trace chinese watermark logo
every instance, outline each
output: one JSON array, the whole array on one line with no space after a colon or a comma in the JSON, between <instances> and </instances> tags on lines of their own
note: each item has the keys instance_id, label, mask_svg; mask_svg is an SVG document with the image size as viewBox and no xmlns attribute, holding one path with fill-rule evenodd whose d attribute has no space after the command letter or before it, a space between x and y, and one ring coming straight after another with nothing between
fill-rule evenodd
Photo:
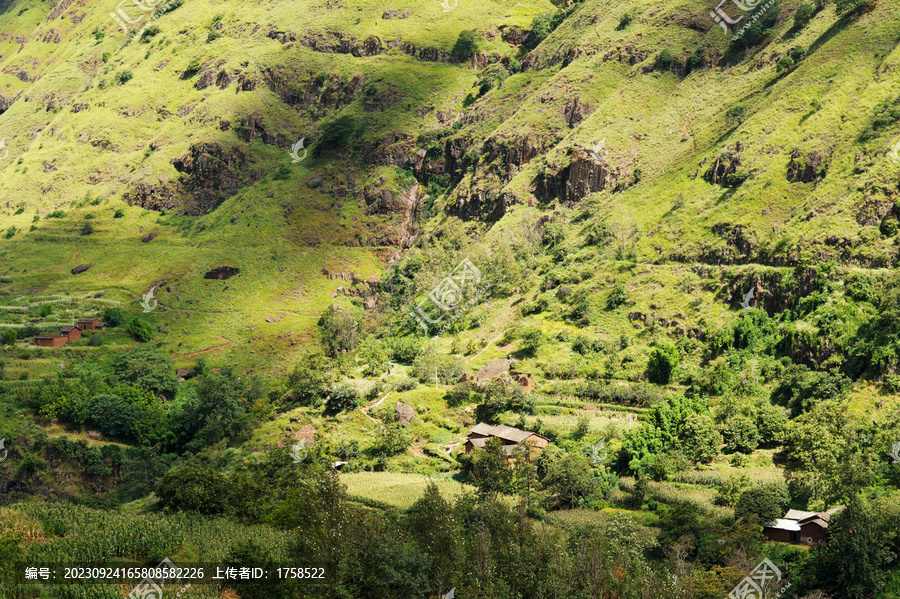
<instances>
[{"instance_id":1,"label":"chinese watermark logo","mask_svg":"<svg viewBox=\"0 0 900 599\"><path fill-rule=\"evenodd\" d=\"M755 300L756 290L755 286L751 288L743 298L741 305L745 311L750 309L756 307L754 304Z\"/></svg>"},{"instance_id":2,"label":"chinese watermark logo","mask_svg":"<svg viewBox=\"0 0 900 599\"><path fill-rule=\"evenodd\" d=\"M591 453L591 461L594 465L598 465L602 463L608 456L608 452L605 448L605 439L601 439L598 443L592 446Z\"/></svg>"},{"instance_id":3,"label":"chinese watermark logo","mask_svg":"<svg viewBox=\"0 0 900 599\"><path fill-rule=\"evenodd\" d=\"M5 449L5 438L1 439L0 440L0 448L3 452L2 457L0 457L0 462L3 462L8 456L8 450Z\"/></svg>"},{"instance_id":4,"label":"chinese watermark logo","mask_svg":"<svg viewBox=\"0 0 900 599\"><path fill-rule=\"evenodd\" d=\"M443 12L449 12L457 7L458 4L458 0L454 0L454 1L451 7L449 0L440 0L440 4L443 8Z\"/></svg>"},{"instance_id":5,"label":"chinese watermark logo","mask_svg":"<svg viewBox=\"0 0 900 599\"><path fill-rule=\"evenodd\" d=\"M153 12L162 0L122 0L118 5L114 12L109 13L117 24L122 27L124 32L127 34L129 30L129 25L135 26L141 22L148 14ZM152 21L157 19L168 11L176 0L168 0L144 25L134 36L132 39L136 40L140 37ZM127 5L131 3L141 11L141 14L132 8L131 15L123 9L123 5ZM133 14L137 14L137 18L131 18Z\"/></svg>"},{"instance_id":6,"label":"chinese watermark logo","mask_svg":"<svg viewBox=\"0 0 900 599\"><path fill-rule=\"evenodd\" d=\"M152 570L156 577L152 578L146 578L135 587L127 597L127 599L161 599L163 596L162 588L167 574L167 570L176 568L175 564L166 557L155 569ZM180 596L192 585L187 583L175 596Z\"/></svg>"},{"instance_id":7,"label":"chinese watermark logo","mask_svg":"<svg viewBox=\"0 0 900 599\"><path fill-rule=\"evenodd\" d=\"M900 140L892 146L891 150L887 155L896 163L900 162ZM0 144L2 144L2 141L0 141ZM2 145L0 145L0 148L2 148Z\"/></svg>"},{"instance_id":8,"label":"chinese watermark logo","mask_svg":"<svg viewBox=\"0 0 900 599\"><path fill-rule=\"evenodd\" d=\"M292 446L291 455L295 464L300 463L304 461L308 455L308 451L303 440L302 439Z\"/></svg>"},{"instance_id":9,"label":"chinese watermark logo","mask_svg":"<svg viewBox=\"0 0 900 599\"><path fill-rule=\"evenodd\" d=\"M763 6L758 6L762 0L731 0L741 11L748 13L754 12L752 18L738 30L732 38L732 41L739 39L746 31L749 27L765 14L767 10L775 4L775 0L769 0ZM735 26L745 19L747 15L741 15L736 18L731 17L724 9L723 6L728 0L723 0L709 14L713 19L723 30L726 34L730 32L731 26Z\"/></svg>"},{"instance_id":10,"label":"chinese watermark logo","mask_svg":"<svg viewBox=\"0 0 900 599\"><path fill-rule=\"evenodd\" d=\"M728 596L728 599L761 599L765 597L764 588L772 580L771 586L781 582L782 576L781 572L770 560L766 558L746 577L734 588ZM788 582L778 593L779 596L791 585Z\"/></svg>"},{"instance_id":11,"label":"chinese watermark logo","mask_svg":"<svg viewBox=\"0 0 900 599\"><path fill-rule=\"evenodd\" d=\"M892 463L896 464L900 463L900 441L892 447L892 452L890 455L894 461ZM2 448L2 441L0 441L0 448Z\"/></svg>"},{"instance_id":12,"label":"chinese watermark logo","mask_svg":"<svg viewBox=\"0 0 900 599\"><path fill-rule=\"evenodd\" d=\"M415 319L428 335L429 331L428 324L437 325L443 322L448 313L453 312L446 323L438 330L437 335L441 334L455 322L463 310L456 310L464 296L463 286L469 284L475 285L481 281L481 271L468 259L463 259L458 266L429 293L427 298L418 304L410 316ZM432 319L422 307L429 299L442 313L439 318ZM464 307L471 307L483 292L479 292L476 296L468 301Z\"/></svg>"},{"instance_id":13,"label":"chinese watermark logo","mask_svg":"<svg viewBox=\"0 0 900 599\"><path fill-rule=\"evenodd\" d=\"M300 139L297 143L292 146L292 150L290 154L293 163L297 163L303 160L307 157L307 150L304 149L304 145L305 137ZM298 155L299 150L304 150L302 156Z\"/></svg>"},{"instance_id":14,"label":"chinese watermark logo","mask_svg":"<svg viewBox=\"0 0 900 599\"><path fill-rule=\"evenodd\" d=\"M148 313L153 311L157 307L158 303L154 298L154 293L155 289L151 288L148 293L144 295L140 304L143 309L143 313Z\"/></svg>"}]
</instances>

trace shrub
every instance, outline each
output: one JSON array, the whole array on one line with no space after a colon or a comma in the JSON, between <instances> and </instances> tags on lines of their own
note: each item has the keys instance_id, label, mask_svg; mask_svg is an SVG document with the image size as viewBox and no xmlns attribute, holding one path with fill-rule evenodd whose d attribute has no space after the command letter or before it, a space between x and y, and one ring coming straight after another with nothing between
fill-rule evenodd
<instances>
[{"instance_id":1,"label":"shrub","mask_svg":"<svg viewBox=\"0 0 900 599\"><path fill-rule=\"evenodd\" d=\"M127 321L124 328L126 332L132 335L136 339L143 342L148 342L152 337L153 332L150 324L142 318L138 316L134 316Z\"/></svg>"},{"instance_id":2,"label":"shrub","mask_svg":"<svg viewBox=\"0 0 900 599\"><path fill-rule=\"evenodd\" d=\"M666 48L659 52L655 59L655 66L658 68L665 69L672 65L676 59L675 55L670 49Z\"/></svg>"},{"instance_id":3,"label":"shrub","mask_svg":"<svg viewBox=\"0 0 900 599\"><path fill-rule=\"evenodd\" d=\"M518 354L523 357L529 357L534 356L546 340L545 335L538 329L530 329L525 331L519 345Z\"/></svg>"},{"instance_id":4,"label":"shrub","mask_svg":"<svg viewBox=\"0 0 900 599\"><path fill-rule=\"evenodd\" d=\"M5 238L8 239L12 238L18 231L18 229L14 226L10 226L6 231L4 235Z\"/></svg>"},{"instance_id":5,"label":"shrub","mask_svg":"<svg viewBox=\"0 0 900 599\"><path fill-rule=\"evenodd\" d=\"M125 215L125 211L121 208L116 210L113 216L116 219L123 218Z\"/></svg>"},{"instance_id":6,"label":"shrub","mask_svg":"<svg viewBox=\"0 0 900 599\"><path fill-rule=\"evenodd\" d=\"M611 310L615 309L627 303L629 298L627 291L622 283L616 283L613 288L609 293L607 297L607 308Z\"/></svg>"},{"instance_id":7,"label":"shrub","mask_svg":"<svg viewBox=\"0 0 900 599\"><path fill-rule=\"evenodd\" d=\"M661 345L654 348L649 359L647 370L647 376L650 382L662 385L666 385L670 383L674 372L678 365L680 360L678 350L674 347L670 345Z\"/></svg>"},{"instance_id":8,"label":"shrub","mask_svg":"<svg viewBox=\"0 0 900 599\"><path fill-rule=\"evenodd\" d=\"M537 46L543 41L560 25L565 18L566 14L565 10L558 9L554 12L549 12L543 13L535 17L532 22L529 39L527 44L531 49Z\"/></svg>"},{"instance_id":9,"label":"shrub","mask_svg":"<svg viewBox=\"0 0 900 599\"><path fill-rule=\"evenodd\" d=\"M634 21L635 17L634 11L629 11L622 15L619 23L616 29L620 31L623 30Z\"/></svg>"},{"instance_id":10,"label":"shrub","mask_svg":"<svg viewBox=\"0 0 900 599\"><path fill-rule=\"evenodd\" d=\"M749 110L747 106L743 104L738 104L728 109L726 113L727 118L732 125L736 125L743 122L749 112Z\"/></svg>"},{"instance_id":11,"label":"shrub","mask_svg":"<svg viewBox=\"0 0 900 599\"><path fill-rule=\"evenodd\" d=\"M388 341L388 348L391 354L392 361L410 366L422 351L422 346L421 341L416 337L410 335L405 337L394 337Z\"/></svg>"},{"instance_id":12,"label":"shrub","mask_svg":"<svg viewBox=\"0 0 900 599\"><path fill-rule=\"evenodd\" d=\"M59 209L52 211L46 215L46 218L63 218L67 215L65 214L67 213L62 210Z\"/></svg>"},{"instance_id":13,"label":"shrub","mask_svg":"<svg viewBox=\"0 0 900 599\"><path fill-rule=\"evenodd\" d=\"M419 383L415 378L408 377L401 380L397 385L397 392L403 392L413 390L418 387Z\"/></svg>"},{"instance_id":14,"label":"shrub","mask_svg":"<svg viewBox=\"0 0 900 599\"><path fill-rule=\"evenodd\" d=\"M360 404L360 396L357 390L351 386L346 384L342 384L334 387L331 391L327 404L327 411L331 414L336 414L343 411L355 409Z\"/></svg>"},{"instance_id":15,"label":"shrub","mask_svg":"<svg viewBox=\"0 0 900 599\"><path fill-rule=\"evenodd\" d=\"M149 43L150 39L155 36L159 34L161 30L156 24L153 24L144 29L142 33L140 38L140 42L145 43Z\"/></svg>"},{"instance_id":16,"label":"shrub","mask_svg":"<svg viewBox=\"0 0 900 599\"><path fill-rule=\"evenodd\" d=\"M177 389L178 383L174 373L174 365L171 359L157 348L148 346L141 346L114 356L112 363L115 374L122 381L157 392L173 392Z\"/></svg>"},{"instance_id":17,"label":"shrub","mask_svg":"<svg viewBox=\"0 0 900 599\"><path fill-rule=\"evenodd\" d=\"M445 399L450 407L457 407L468 403L471 395L471 386L468 382L463 382L452 387L445 395Z\"/></svg>"},{"instance_id":18,"label":"shrub","mask_svg":"<svg viewBox=\"0 0 900 599\"><path fill-rule=\"evenodd\" d=\"M807 25L812 19L816 12L813 6L804 2L797 9L794 16L794 28L801 29Z\"/></svg>"},{"instance_id":19,"label":"shrub","mask_svg":"<svg viewBox=\"0 0 900 599\"><path fill-rule=\"evenodd\" d=\"M133 78L133 73L129 70L125 69L120 71L116 76L115 80L121 85L123 85L129 81Z\"/></svg>"},{"instance_id":20,"label":"shrub","mask_svg":"<svg viewBox=\"0 0 900 599\"><path fill-rule=\"evenodd\" d=\"M841 15L856 15L864 13L874 9L877 5L877 0L835 0L836 12Z\"/></svg>"},{"instance_id":21,"label":"shrub","mask_svg":"<svg viewBox=\"0 0 900 599\"><path fill-rule=\"evenodd\" d=\"M80 235L85 236L90 235L94 232L94 228L93 224L89 221L85 221L82 226L80 231Z\"/></svg>"},{"instance_id":22,"label":"shrub","mask_svg":"<svg viewBox=\"0 0 900 599\"><path fill-rule=\"evenodd\" d=\"M13 346L15 345L18 336L15 330L11 329L5 329L0 336L0 340L2 340L2 345Z\"/></svg>"}]
</instances>

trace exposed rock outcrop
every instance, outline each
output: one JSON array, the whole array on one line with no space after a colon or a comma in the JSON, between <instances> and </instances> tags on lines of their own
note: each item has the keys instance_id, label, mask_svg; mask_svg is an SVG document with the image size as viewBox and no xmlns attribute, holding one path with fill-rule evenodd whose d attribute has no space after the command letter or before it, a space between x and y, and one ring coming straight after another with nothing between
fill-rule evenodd
<instances>
[{"instance_id":1,"label":"exposed rock outcrop","mask_svg":"<svg viewBox=\"0 0 900 599\"><path fill-rule=\"evenodd\" d=\"M88 270L91 266L91 264L81 264L71 269L71 273L74 275L77 275L82 273Z\"/></svg>"},{"instance_id":2,"label":"exposed rock outcrop","mask_svg":"<svg viewBox=\"0 0 900 599\"><path fill-rule=\"evenodd\" d=\"M791 154L791 159L788 166L787 179L791 182L797 182L810 183L824 178L827 173L827 161L826 156L822 151L815 150L802 157L799 150L794 149Z\"/></svg>"},{"instance_id":3,"label":"exposed rock outcrop","mask_svg":"<svg viewBox=\"0 0 900 599\"><path fill-rule=\"evenodd\" d=\"M401 401L397 401L395 405L395 413L399 421L403 427L408 427L411 422L415 417L415 412L412 406Z\"/></svg>"},{"instance_id":4,"label":"exposed rock outcrop","mask_svg":"<svg viewBox=\"0 0 900 599\"><path fill-rule=\"evenodd\" d=\"M214 268L207 272L204 276L205 279L228 279L240 273L240 268L229 266L220 266Z\"/></svg>"}]
</instances>

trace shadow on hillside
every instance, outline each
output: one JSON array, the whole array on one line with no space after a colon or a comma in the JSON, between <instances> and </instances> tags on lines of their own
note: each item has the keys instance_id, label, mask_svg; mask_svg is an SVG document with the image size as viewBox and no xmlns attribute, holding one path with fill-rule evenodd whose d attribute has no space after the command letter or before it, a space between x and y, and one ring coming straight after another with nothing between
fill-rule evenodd
<instances>
[{"instance_id":1,"label":"shadow on hillside","mask_svg":"<svg viewBox=\"0 0 900 599\"><path fill-rule=\"evenodd\" d=\"M807 52L807 58L815 52L834 37L843 29L857 19L859 15L846 15L837 21L817 39L810 47Z\"/></svg>"}]
</instances>

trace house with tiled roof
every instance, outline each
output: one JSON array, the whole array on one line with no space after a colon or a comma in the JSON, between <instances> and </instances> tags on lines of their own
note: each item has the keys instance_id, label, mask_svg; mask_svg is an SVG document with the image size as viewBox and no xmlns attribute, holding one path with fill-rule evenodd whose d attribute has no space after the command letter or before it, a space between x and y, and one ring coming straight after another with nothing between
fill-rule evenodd
<instances>
[{"instance_id":1,"label":"house with tiled roof","mask_svg":"<svg viewBox=\"0 0 900 599\"><path fill-rule=\"evenodd\" d=\"M500 439L502 449L509 459L514 458L514 452L518 449L528 450L529 460L531 455L545 448L549 443L549 439L531 431L527 431L504 425L492 425L485 423L480 423L471 429L464 447L464 452L469 453L475 449L483 449L487 441L492 438Z\"/></svg>"},{"instance_id":2,"label":"house with tiled roof","mask_svg":"<svg viewBox=\"0 0 900 599\"><path fill-rule=\"evenodd\" d=\"M820 545L825 543L829 523L832 516L839 511L845 508L845 506L839 506L823 512L813 512L790 509L783 518L777 519L764 527L764 534L769 540L795 544Z\"/></svg>"}]
</instances>

